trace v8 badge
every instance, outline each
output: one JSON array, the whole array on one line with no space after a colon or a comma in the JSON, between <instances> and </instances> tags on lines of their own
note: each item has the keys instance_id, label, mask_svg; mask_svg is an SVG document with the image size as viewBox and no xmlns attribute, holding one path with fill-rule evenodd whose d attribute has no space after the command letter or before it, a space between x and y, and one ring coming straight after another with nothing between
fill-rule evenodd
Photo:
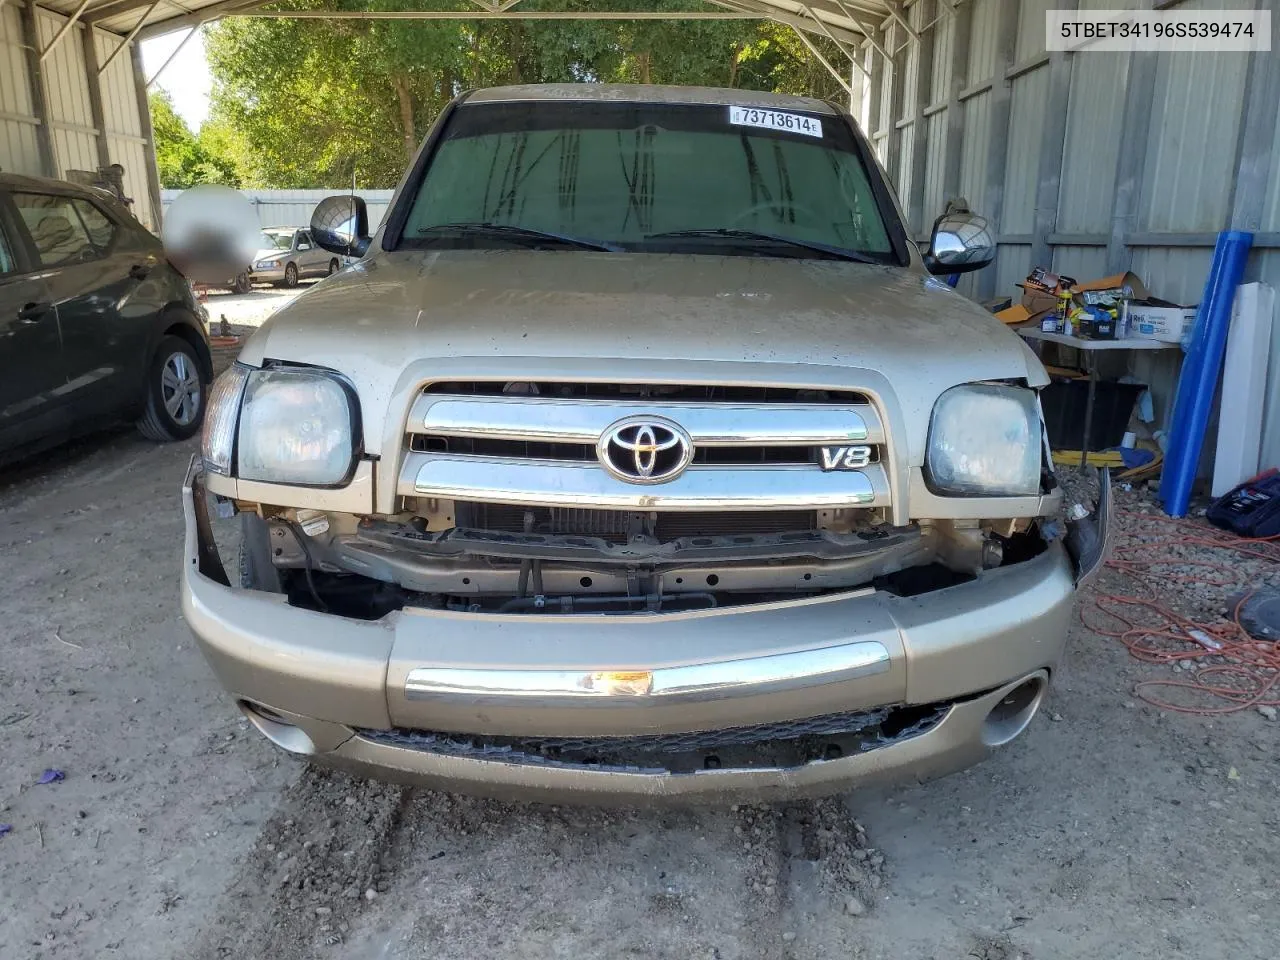
<instances>
[{"instance_id":1,"label":"v8 badge","mask_svg":"<svg viewBox=\"0 0 1280 960\"><path fill-rule=\"evenodd\" d=\"M850 446L825 446L820 448L821 459L820 463L822 471L856 470L866 467L871 461L871 447L866 445L852 445Z\"/></svg>"}]
</instances>

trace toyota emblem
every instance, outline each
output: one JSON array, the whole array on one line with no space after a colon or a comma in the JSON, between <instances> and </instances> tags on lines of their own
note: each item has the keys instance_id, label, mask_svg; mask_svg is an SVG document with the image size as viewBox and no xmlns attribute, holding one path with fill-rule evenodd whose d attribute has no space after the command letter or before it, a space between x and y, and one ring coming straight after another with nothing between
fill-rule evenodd
<instances>
[{"instance_id":1,"label":"toyota emblem","mask_svg":"<svg viewBox=\"0 0 1280 960\"><path fill-rule=\"evenodd\" d=\"M655 484L669 481L680 475L691 462L695 448L688 433L676 423L657 416L634 416L617 421L604 430L597 445L597 456L603 467L614 477L630 483Z\"/></svg>"}]
</instances>

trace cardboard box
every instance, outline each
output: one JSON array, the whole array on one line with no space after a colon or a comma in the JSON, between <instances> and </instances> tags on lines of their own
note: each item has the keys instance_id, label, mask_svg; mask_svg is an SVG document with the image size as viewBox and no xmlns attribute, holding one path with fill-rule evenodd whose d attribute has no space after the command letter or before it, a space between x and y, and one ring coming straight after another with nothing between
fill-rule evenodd
<instances>
[{"instance_id":1,"label":"cardboard box","mask_svg":"<svg viewBox=\"0 0 1280 960\"><path fill-rule=\"evenodd\" d=\"M1026 284L1020 303L1021 307L1026 311L1028 319L1037 320L1045 314L1057 309L1059 301L1056 295L1039 290Z\"/></svg>"},{"instance_id":2,"label":"cardboard box","mask_svg":"<svg viewBox=\"0 0 1280 960\"><path fill-rule=\"evenodd\" d=\"M1025 307L1018 303L996 313L995 317L1005 324L1010 325L1015 325L1024 323L1031 319L1031 315Z\"/></svg>"},{"instance_id":3,"label":"cardboard box","mask_svg":"<svg viewBox=\"0 0 1280 960\"><path fill-rule=\"evenodd\" d=\"M1079 306L1100 306L1109 307L1121 299L1148 300L1149 293L1140 279L1131 271L1076 285L1073 289L1074 299Z\"/></svg>"},{"instance_id":4,"label":"cardboard box","mask_svg":"<svg viewBox=\"0 0 1280 960\"><path fill-rule=\"evenodd\" d=\"M1171 343L1180 343L1190 336L1197 312L1197 307L1182 306L1156 299L1150 299L1143 301L1132 301L1128 306L1129 338L1148 339Z\"/></svg>"}]
</instances>

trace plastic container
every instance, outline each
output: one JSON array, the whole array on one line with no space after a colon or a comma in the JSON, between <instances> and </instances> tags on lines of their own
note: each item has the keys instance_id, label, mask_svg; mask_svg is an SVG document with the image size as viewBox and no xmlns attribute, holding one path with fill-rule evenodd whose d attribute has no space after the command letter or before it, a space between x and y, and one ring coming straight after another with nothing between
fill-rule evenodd
<instances>
[{"instance_id":1,"label":"plastic container","mask_svg":"<svg viewBox=\"0 0 1280 960\"><path fill-rule=\"evenodd\" d=\"M1186 515L1223 360L1236 290L1242 279L1245 263L1254 238L1251 232L1225 231L1220 233L1179 380L1174 404L1165 463L1162 473L1159 494L1168 515L1179 518Z\"/></svg>"},{"instance_id":2,"label":"plastic container","mask_svg":"<svg viewBox=\"0 0 1280 960\"><path fill-rule=\"evenodd\" d=\"M1084 440L1084 415L1087 402L1088 380L1054 381L1041 392L1041 403L1051 448L1061 450L1082 450ZM1097 383L1090 436L1090 451L1098 451L1120 446L1125 436L1137 399L1147 387L1143 384L1135 384L1103 381Z\"/></svg>"}]
</instances>

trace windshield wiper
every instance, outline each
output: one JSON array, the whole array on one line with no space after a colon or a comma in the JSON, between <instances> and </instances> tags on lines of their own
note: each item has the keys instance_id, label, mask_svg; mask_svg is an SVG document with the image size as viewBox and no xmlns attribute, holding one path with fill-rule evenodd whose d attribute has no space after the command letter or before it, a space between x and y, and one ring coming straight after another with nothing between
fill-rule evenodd
<instances>
[{"instance_id":1,"label":"windshield wiper","mask_svg":"<svg viewBox=\"0 0 1280 960\"><path fill-rule=\"evenodd\" d=\"M886 260L871 255L818 242L750 230L733 228L695 228L647 234L645 240L692 238L720 238L764 244L787 246L822 253L832 257L862 263L885 265Z\"/></svg>"},{"instance_id":2,"label":"windshield wiper","mask_svg":"<svg viewBox=\"0 0 1280 960\"><path fill-rule=\"evenodd\" d=\"M618 245L590 239L576 237L510 224L486 222L454 222L423 227L417 230L418 237L447 232L470 234L488 234L516 240L537 241L551 241L578 248L611 252L619 252L623 249Z\"/></svg>"}]
</instances>

